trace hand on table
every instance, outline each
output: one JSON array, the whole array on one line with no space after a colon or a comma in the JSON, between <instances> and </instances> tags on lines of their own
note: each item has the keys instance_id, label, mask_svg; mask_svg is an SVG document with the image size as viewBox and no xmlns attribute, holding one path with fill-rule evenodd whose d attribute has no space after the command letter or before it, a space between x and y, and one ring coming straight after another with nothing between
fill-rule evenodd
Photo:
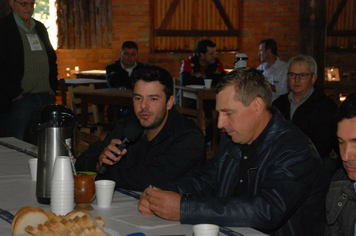
<instances>
[{"instance_id":1,"label":"hand on table","mask_svg":"<svg viewBox=\"0 0 356 236\"><path fill-rule=\"evenodd\" d=\"M171 220L176 220L176 221L180 220L180 206L181 196L177 193L162 190L155 188L146 188L142 194L139 203L138 209L142 215L150 215L154 214L164 219Z\"/></svg>"}]
</instances>

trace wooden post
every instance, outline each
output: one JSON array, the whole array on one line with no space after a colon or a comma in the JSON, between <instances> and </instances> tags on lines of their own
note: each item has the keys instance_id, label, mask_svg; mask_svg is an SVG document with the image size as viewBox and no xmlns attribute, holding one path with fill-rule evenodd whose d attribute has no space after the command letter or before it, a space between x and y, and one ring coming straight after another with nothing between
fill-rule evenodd
<instances>
[{"instance_id":1,"label":"wooden post","mask_svg":"<svg viewBox=\"0 0 356 236\"><path fill-rule=\"evenodd\" d=\"M313 56L316 61L318 67L318 71L317 73L318 77L316 82L314 86L320 88L324 89L325 65L325 55L326 47L325 43L326 37L326 1L320 1L300 0L300 25L299 50L298 48L299 53L308 55Z\"/></svg>"}]
</instances>

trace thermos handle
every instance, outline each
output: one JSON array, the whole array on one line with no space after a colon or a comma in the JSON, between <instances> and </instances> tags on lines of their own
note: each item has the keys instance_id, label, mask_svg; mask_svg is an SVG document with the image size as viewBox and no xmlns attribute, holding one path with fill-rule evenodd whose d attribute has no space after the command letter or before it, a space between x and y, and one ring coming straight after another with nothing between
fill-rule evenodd
<instances>
[{"instance_id":1,"label":"thermos handle","mask_svg":"<svg viewBox=\"0 0 356 236\"><path fill-rule=\"evenodd\" d=\"M46 122L37 126L37 130L38 132L41 131L41 130L46 128L54 124L54 121L52 120L50 120Z\"/></svg>"}]
</instances>

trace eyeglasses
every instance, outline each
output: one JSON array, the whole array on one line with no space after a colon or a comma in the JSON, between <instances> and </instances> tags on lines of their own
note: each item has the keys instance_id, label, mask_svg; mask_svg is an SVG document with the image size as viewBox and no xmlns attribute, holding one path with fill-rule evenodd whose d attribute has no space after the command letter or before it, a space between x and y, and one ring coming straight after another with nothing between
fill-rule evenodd
<instances>
[{"instance_id":1,"label":"eyeglasses","mask_svg":"<svg viewBox=\"0 0 356 236\"><path fill-rule=\"evenodd\" d=\"M31 7L35 7L36 3L34 2L21 2L14 0L14 2L18 3L18 4L22 6L20 7L25 7L30 6Z\"/></svg>"},{"instance_id":2,"label":"eyeglasses","mask_svg":"<svg viewBox=\"0 0 356 236\"><path fill-rule=\"evenodd\" d=\"M292 72L288 72L287 74L289 79L296 79L297 75L301 80L305 80L308 79L308 78L310 74L305 73L301 73L297 74Z\"/></svg>"}]
</instances>

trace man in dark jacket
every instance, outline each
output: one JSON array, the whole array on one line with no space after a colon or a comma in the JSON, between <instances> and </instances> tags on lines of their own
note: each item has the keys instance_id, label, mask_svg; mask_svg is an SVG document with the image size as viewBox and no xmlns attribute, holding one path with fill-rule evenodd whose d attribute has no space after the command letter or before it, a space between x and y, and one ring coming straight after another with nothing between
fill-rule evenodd
<instances>
[{"instance_id":1,"label":"man in dark jacket","mask_svg":"<svg viewBox=\"0 0 356 236\"><path fill-rule=\"evenodd\" d=\"M347 96L346 100L342 103L336 115L337 125L337 136L339 141L340 153L344 167L338 170L333 177L331 183L327 196L326 203L327 225L325 235L329 236L340 235L355 235L356 219L356 187L355 183L356 179L356 148L355 144L356 136L356 92Z\"/></svg>"},{"instance_id":2,"label":"man in dark jacket","mask_svg":"<svg viewBox=\"0 0 356 236\"><path fill-rule=\"evenodd\" d=\"M172 181L185 174L204 163L206 159L204 138L202 132L195 123L177 112L173 105L174 101L173 90L173 79L167 71L161 68L153 66L147 66L134 72L133 105L135 112L135 116L130 116L120 120L117 126L113 131L109 133L103 141L92 144L76 161L76 166L77 170L87 170L96 171L102 163L110 166L106 172L102 175L98 174L98 179L113 179L116 183L116 187L135 190L142 191L151 184L158 185L168 181ZM121 152L116 145L121 145L123 138L123 131L129 119L137 119L144 130L143 134L136 142L132 143L125 149Z\"/></svg>"},{"instance_id":3,"label":"man in dark jacket","mask_svg":"<svg viewBox=\"0 0 356 236\"><path fill-rule=\"evenodd\" d=\"M106 76L107 86L110 88L128 89L132 90L132 80L131 76L134 71L138 70L147 65L143 63L137 62L138 56L138 47L136 43L132 41L125 41L122 45L120 54L121 58L117 61L115 63L111 64L106 67ZM109 121L113 121L114 111L114 106L109 106L107 110L107 116ZM125 106L120 106L119 108L121 117L127 116L129 113L129 107Z\"/></svg>"},{"instance_id":4,"label":"man in dark jacket","mask_svg":"<svg viewBox=\"0 0 356 236\"><path fill-rule=\"evenodd\" d=\"M273 102L273 106L277 107L286 120L290 121L303 131L311 140L315 146L324 164L327 173L328 181L331 177L340 166L340 159L331 158L332 152L338 154L338 145L336 135L336 126L334 118L336 112L338 108L335 102L323 92L318 89L314 89L313 86L317 78L317 65L315 61L311 56L301 55L297 55L290 60L287 67L288 71L288 82L291 90L289 93L282 95Z\"/></svg>"},{"instance_id":5,"label":"man in dark jacket","mask_svg":"<svg viewBox=\"0 0 356 236\"><path fill-rule=\"evenodd\" d=\"M55 93L58 83L57 74L56 54L50 42L46 28L42 23L31 18L33 16L35 0L25 2L15 1L8 1L13 11L13 12L0 20L0 61L0 97L0 115L5 116L6 122L5 127L9 129L6 134L37 145L37 139L36 132L31 132L31 128L39 123L39 119L41 108L46 105L55 103Z\"/></svg>"},{"instance_id":6,"label":"man in dark jacket","mask_svg":"<svg viewBox=\"0 0 356 236\"><path fill-rule=\"evenodd\" d=\"M155 214L163 218L171 220L179 220L185 224L212 223L220 226L243 227L251 227L272 235L298 235L302 236L311 235L322 235L325 225L324 207L326 188L321 162L316 150L308 138L296 127L281 116L277 109L271 108L272 98L271 88L262 73L255 69L241 68L229 73L217 86L216 108L219 113L218 127L223 128L225 132L219 145L219 153L202 168L191 175L180 179L173 183L158 185L162 190L155 188L147 188L140 197L139 210L144 214ZM164 191L170 190L175 192Z\"/></svg>"}]
</instances>

